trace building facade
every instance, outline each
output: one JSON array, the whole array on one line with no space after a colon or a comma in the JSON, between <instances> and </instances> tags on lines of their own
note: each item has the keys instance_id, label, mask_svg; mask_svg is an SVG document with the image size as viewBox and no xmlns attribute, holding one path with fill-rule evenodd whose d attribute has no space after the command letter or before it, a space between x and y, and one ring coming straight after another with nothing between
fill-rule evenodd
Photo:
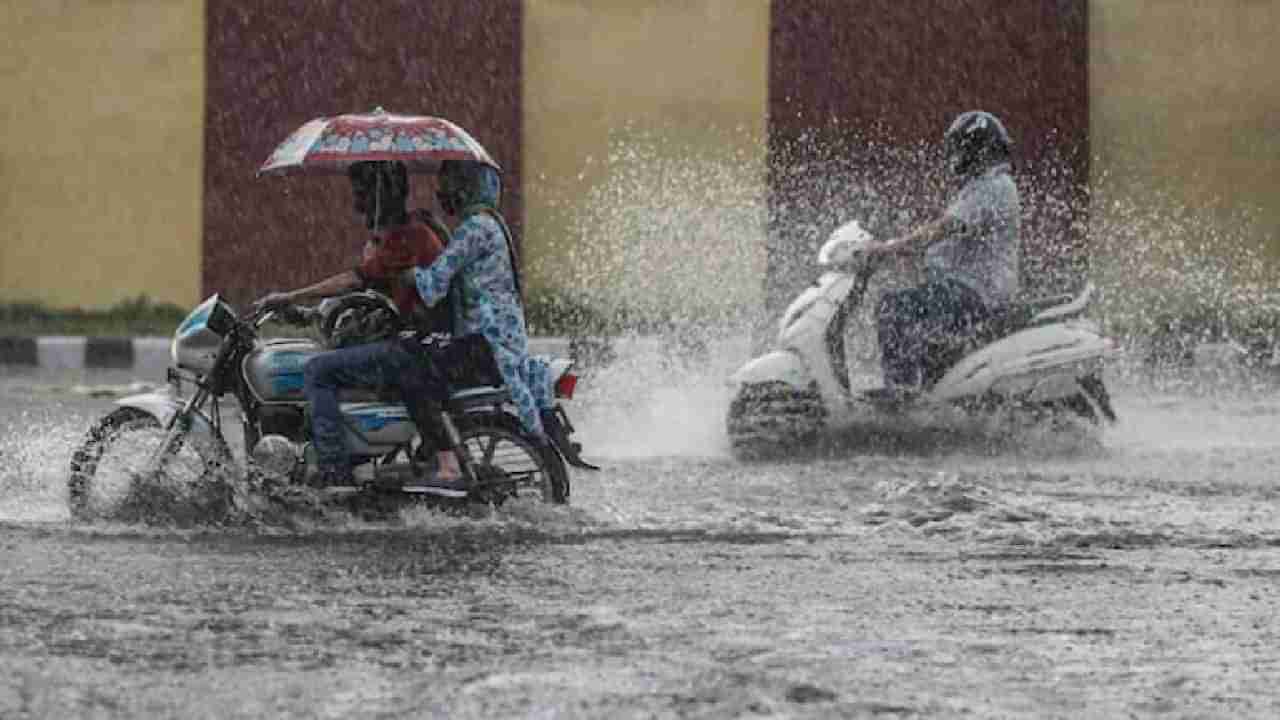
<instances>
[{"instance_id":1,"label":"building facade","mask_svg":"<svg viewBox=\"0 0 1280 720\"><path fill-rule=\"evenodd\" d=\"M1027 205L1028 267L1048 285L1071 284L1088 272L1098 223L1108 209L1089 188L1138 197L1155 192L1175 203L1249 206L1258 248L1279 255L1271 229L1280 218L1280 146L1272 126L1280 91L1268 70L1280 54L1269 39L1280 26L1280 8L1238 0L1220 4L1115 0L966 1L953 3L825 0L496 0L484 3L390 0L358 6L333 0L299 3L217 0L70 0L62 4L12 3L0 8L7 48L0 57L0 88L10 100L1 135L0 302L36 301L55 306L103 307L141 294L185 306L216 290L241 303L267 290L301 284L352 265L363 237L338 178L256 178L254 172L276 143L310 117L373 109L444 115L468 128L502 164L507 175L506 210L518 229L531 293L588 292L640 306L673 298L702 306L782 298L802 279L811 251L836 222L863 213L889 233L937 209L946 195L932 154L945 123L958 112L980 106L1003 116L1014 135ZM421 179L414 201L431 204L430 182Z\"/></svg>"}]
</instances>

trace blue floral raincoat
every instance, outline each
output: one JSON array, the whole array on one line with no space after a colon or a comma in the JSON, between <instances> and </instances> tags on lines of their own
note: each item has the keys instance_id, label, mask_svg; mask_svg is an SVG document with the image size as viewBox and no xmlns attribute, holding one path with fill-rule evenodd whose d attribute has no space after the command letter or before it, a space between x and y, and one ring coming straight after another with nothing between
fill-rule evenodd
<instances>
[{"instance_id":1,"label":"blue floral raincoat","mask_svg":"<svg viewBox=\"0 0 1280 720\"><path fill-rule=\"evenodd\" d=\"M470 214L454 229L451 240L443 253L427 268L419 267L414 271L418 290L427 306L434 305L450 294L450 282L457 280L453 298L454 332L457 336L479 333L488 341L498 368L517 407L520 420L526 431L545 438L539 412L552 406L550 368L544 360L529 357L527 329L521 300L517 289L504 226L493 216L483 211Z\"/></svg>"}]
</instances>

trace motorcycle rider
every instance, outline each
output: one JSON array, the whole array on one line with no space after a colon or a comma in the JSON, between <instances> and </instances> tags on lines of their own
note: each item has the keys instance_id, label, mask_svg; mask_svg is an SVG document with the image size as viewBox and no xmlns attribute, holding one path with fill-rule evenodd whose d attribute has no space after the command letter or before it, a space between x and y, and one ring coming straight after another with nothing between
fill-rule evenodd
<instances>
[{"instance_id":1,"label":"motorcycle rider","mask_svg":"<svg viewBox=\"0 0 1280 720\"><path fill-rule=\"evenodd\" d=\"M269 293L254 304L259 310L283 307L374 286L388 290L403 318L409 318L421 333L447 332L449 321L447 305L430 311L422 303L414 286L401 277L404 268L435 261L448 241L448 230L423 215L412 218L407 208L409 189L407 168L400 162L374 161L353 163L347 171L352 186L354 211L362 216L370 233L358 266L294 291ZM450 446L439 423L439 399L447 394L447 380L434 367L424 367L413 347L396 337L385 340L327 351L311 358L304 367L304 392L312 412L312 434L320 471L312 482L321 487L354 485L337 395L340 388L387 388L399 391L420 433L438 449ZM457 479L456 463L442 473L446 494L449 481Z\"/></svg>"},{"instance_id":2,"label":"motorcycle rider","mask_svg":"<svg viewBox=\"0 0 1280 720\"><path fill-rule=\"evenodd\" d=\"M455 336L481 338L516 406L519 419L526 432L546 443L549 430L553 435L561 431L557 417L550 411L552 400L550 373L547 364L530 356L518 264L511 232L498 210L501 194L501 177L496 169L486 164L472 161L450 160L441 164L437 197L443 212L454 221L450 244L434 262L421 264L404 274L415 283L422 300L430 307L445 299L452 285L458 289L452 307Z\"/></svg>"},{"instance_id":3,"label":"motorcycle rider","mask_svg":"<svg viewBox=\"0 0 1280 720\"><path fill-rule=\"evenodd\" d=\"M926 280L920 286L883 293L878 308L878 328L885 387L894 394L915 392L938 377L982 328L982 323L1007 306L1019 290L1021 204L1011 172L1012 141L1002 122L992 113L976 110L957 115L943 136L948 168L962 184L949 205L938 217L895 239L872 246L867 252L874 257L924 253Z\"/></svg>"}]
</instances>

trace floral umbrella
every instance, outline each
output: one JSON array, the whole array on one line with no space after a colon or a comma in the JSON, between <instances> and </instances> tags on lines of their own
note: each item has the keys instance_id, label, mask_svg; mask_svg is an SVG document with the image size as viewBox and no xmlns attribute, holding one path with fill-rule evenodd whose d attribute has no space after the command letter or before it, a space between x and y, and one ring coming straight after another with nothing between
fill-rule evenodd
<instances>
[{"instance_id":1,"label":"floral umbrella","mask_svg":"<svg viewBox=\"0 0 1280 720\"><path fill-rule=\"evenodd\" d=\"M344 173L351 164L366 161L399 161L405 163L409 172L435 173L443 160L468 160L481 162L500 169L482 145L463 129L450 121L438 117L389 114L379 106L371 113L318 118L305 123L278 146L258 171L258 175L281 175L315 173Z\"/></svg>"}]
</instances>

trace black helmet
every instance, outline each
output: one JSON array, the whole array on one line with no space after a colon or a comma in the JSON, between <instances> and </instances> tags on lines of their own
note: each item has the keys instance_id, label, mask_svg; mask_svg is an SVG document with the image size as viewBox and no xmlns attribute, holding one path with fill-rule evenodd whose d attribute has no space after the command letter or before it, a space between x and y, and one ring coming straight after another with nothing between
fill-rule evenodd
<instances>
[{"instance_id":1,"label":"black helmet","mask_svg":"<svg viewBox=\"0 0 1280 720\"><path fill-rule=\"evenodd\" d=\"M1012 141L1005 127L997 117L985 111L968 111L957 116L943 136L947 163L953 173L962 177L980 173L995 165L1010 161L1012 146Z\"/></svg>"},{"instance_id":2,"label":"black helmet","mask_svg":"<svg viewBox=\"0 0 1280 720\"><path fill-rule=\"evenodd\" d=\"M396 161L365 161L354 163L348 167L348 176L351 182L354 198L355 210L365 216L367 226L371 229L401 224L407 221L407 205L409 194L409 186L407 168L403 163Z\"/></svg>"}]
</instances>

